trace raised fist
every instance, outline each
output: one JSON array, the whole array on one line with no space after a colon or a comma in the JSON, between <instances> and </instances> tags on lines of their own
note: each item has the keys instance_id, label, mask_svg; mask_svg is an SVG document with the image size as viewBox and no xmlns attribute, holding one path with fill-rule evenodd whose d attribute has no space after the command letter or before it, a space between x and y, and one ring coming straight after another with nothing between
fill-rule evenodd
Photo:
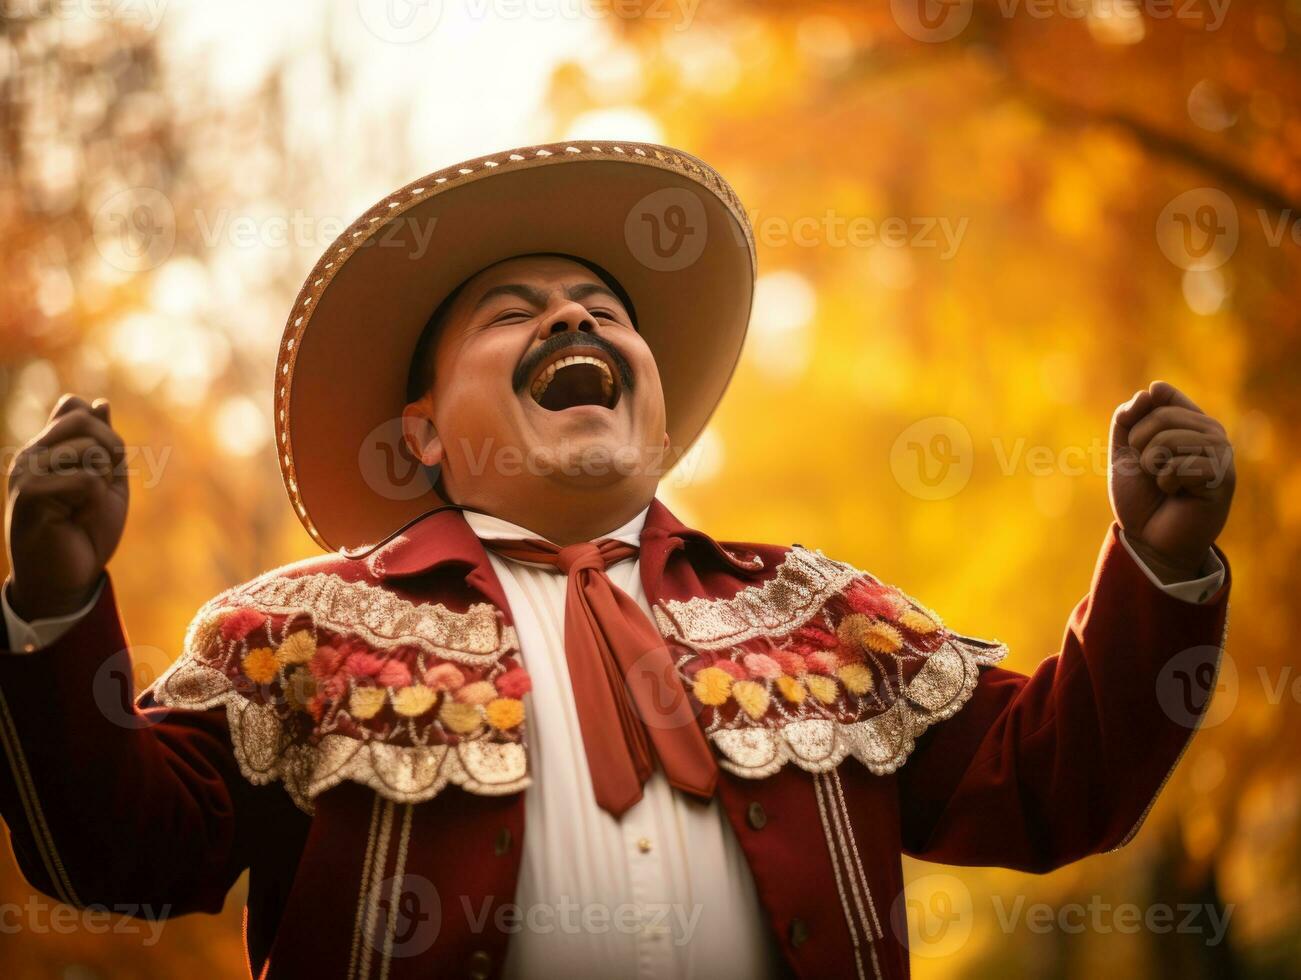
<instances>
[{"instance_id":1,"label":"raised fist","mask_svg":"<svg viewBox=\"0 0 1301 980\"><path fill-rule=\"evenodd\" d=\"M7 597L14 612L28 621L70 614L86 604L122 535L128 502L124 443L110 425L108 402L100 398L92 404L66 393L54 408L44 429L15 456L8 474L6 535L11 571Z\"/></svg>"}]
</instances>

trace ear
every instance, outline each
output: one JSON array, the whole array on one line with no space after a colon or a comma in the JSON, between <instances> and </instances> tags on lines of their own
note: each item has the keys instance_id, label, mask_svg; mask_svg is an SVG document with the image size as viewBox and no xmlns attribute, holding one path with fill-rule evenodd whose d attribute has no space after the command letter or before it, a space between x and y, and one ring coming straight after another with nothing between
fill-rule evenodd
<instances>
[{"instance_id":1,"label":"ear","mask_svg":"<svg viewBox=\"0 0 1301 980\"><path fill-rule=\"evenodd\" d=\"M444 454L444 448L433 421L433 408L431 396L427 395L416 401L408 404L403 409L402 422L403 440L411 454L425 466L435 466L441 464Z\"/></svg>"}]
</instances>

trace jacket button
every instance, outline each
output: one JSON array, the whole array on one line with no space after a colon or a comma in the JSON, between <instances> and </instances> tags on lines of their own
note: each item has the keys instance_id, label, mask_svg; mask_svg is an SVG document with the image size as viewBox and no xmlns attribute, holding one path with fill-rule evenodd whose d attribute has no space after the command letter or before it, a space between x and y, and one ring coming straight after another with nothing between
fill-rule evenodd
<instances>
[{"instance_id":1,"label":"jacket button","mask_svg":"<svg viewBox=\"0 0 1301 980\"><path fill-rule=\"evenodd\" d=\"M486 980L490 974L491 964L491 957L486 951L480 950L473 953L469 960L469 974L470 980Z\"/></svg>"},{"instance_id":2,"label":"jacket button","mask_svg":"<svg viewBox=\"0 0 1301 980\"><path fill-rule=\"evenodd\" d=\"M800 947L809 937L809 930L805 921L800 918L795 918L791 920L788 932L789 941L793 947Z\"/></svg>"},{"instance_id":3,"label":"jacket button","mask_svg":"<svg viewBox=\"0 0 1301 980\"><path fill-rule=\"evenodd\" d=\"M510 829L506 827L502 827L497 834L494 845L494 853L498 856L502 856L510 849L512 841L512 835Z\"/></svg>"},{"instance_id":4,"label":"jacket button","mask_svg":"<svg viewBox=\"0 0 1301 980\"><path fill-rule=\"evenodd\" d=\"M747 809L747 821L750 827L755 830L761 830L766 826L767 820L766 812L759 802L755 801L750 803Z\"/></svg>"}]
</instances>

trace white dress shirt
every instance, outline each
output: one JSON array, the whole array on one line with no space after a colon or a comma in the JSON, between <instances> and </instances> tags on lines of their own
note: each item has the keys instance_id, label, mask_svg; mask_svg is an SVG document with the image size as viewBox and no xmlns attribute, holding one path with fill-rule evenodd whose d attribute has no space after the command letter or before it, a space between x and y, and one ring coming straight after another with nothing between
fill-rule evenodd
<instances>
[{"instance_id":1,"label":"white dress shirt","mask_svg":"<svg viewBox=\"0 0 1301 980\"><path fill-rule=\"evenodd\" d=\"M599 807L594 796L564 648L566 576L557 569L503 558L490 551L489 558L504 590L517 631L523 663L533 680L527 700L528 757L532 780L525 792L525 835L516 900L526 926L511 937L503 975L511 980L537 977L760 978L779 976L779 953L771 941L748 866L717 797L706 804L673 790L657 768L645 786L643 798L618 819ZM537 538L541 535L496 518L466 511L465 517L479 538ZM652 616L640 579L638 557L613 564L606 574ZM603 536L637 545L646 514L644 510L625 525Z\"/></svg>"}]
</instances>

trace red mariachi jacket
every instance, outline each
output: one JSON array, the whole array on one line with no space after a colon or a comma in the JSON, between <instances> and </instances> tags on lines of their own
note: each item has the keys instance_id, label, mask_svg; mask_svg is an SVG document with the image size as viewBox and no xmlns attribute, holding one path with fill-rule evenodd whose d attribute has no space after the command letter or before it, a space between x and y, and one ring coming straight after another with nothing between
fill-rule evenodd
<instances>
[{"instance_id":1,"label":"red mariachi jacket","mask_svg":"<svg viewBox=\"0 0 1301 980\"><path fill-rule=\"evenodd\" d=\"M215 597L196 616L178 663L133 702L127 644L109 582L93 611L55 644L33 655L0 656L0 736L9 766L0 777L0 804L20 867L34 887L71 905L146 905L175 914L218 910L241 871L250 870L245 936L251 974L268 978L494 976L519 917L510 915L526 826L526 677L504 595L481 545L457 511L443 511L421 521L364 557L324 556L278 569ZM1162 710L1162 671L1214 677L1222 650L1228 589L1198 607L1173 599L1151 584L1111 531L1103 546L1092 589L1070 618L1062 650L1026 676L994 666L1005 650L949 631L932 611L867 574L806 548L723 544L682 525L656 500L642 532L641 575L658 624L723 769L718 793L748 861L776 944L794 976L907 977L900 853L944 863L1005 866L1039 873L1131 840L1196 727L1196 713Z\"/></svg>"}]
</instances>

